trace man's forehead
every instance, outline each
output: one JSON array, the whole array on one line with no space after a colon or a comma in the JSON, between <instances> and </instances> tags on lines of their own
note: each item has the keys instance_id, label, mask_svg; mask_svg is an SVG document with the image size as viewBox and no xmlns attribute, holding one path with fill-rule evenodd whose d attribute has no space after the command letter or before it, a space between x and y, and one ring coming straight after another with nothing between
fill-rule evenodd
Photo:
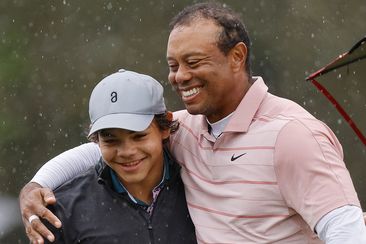
<instances>
[{"instance_id":1,"label":"man's forehead","mask_svg":"<svg viewBox=\"0 0 366 244\"><path fill-rule=\"evenodd\" d=\"M171 32L169 36L168 43L168 49L172 45L176 48L181 46L189 42L190 45L197 44L204 42L208 44L210 43L213 44L217 43L218 38L222 30L215 24L204 22L200 22L202 23L197 23L189 25L179 26L175 27Z\"/></svg>"},{"instance_id":2,"label":"man's forehead","mask_svg":"<svg viewBox=\"0 0 366 244\"><path fill-rule=\"evenodd\" d=\"M217 46L218 38L221 32L220 28L213 20L205 19L200 18L196 21L183 24L184 25L178 25L174 27L169 36L167 47L167 61L172 60L179 58L184 58L188 56L203 54L207 54L207 50L212 50L212 47Z\"/></svg>"},{"instance_id":3,"label":"man's forehead","mask_svg":"<svg viewBox=\"0 0 366 244\"><path fill-rule=\"evenodd\" d=\"M189 31L196 32L200 32L217 31L221 29L221 25L220 27L213 19L201 18L196 18L188 22L174 26L175 27L171 30L170 35L178 32Z\"/></svg>"}]
</instances>

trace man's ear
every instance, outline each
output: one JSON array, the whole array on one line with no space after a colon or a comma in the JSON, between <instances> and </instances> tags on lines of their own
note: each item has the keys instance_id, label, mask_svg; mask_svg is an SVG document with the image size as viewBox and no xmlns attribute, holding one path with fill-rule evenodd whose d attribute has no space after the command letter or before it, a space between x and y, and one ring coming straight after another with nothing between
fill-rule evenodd
<instances>
[{"instance_id":1,"label":"man's ear","mask_svg":"<svg viewBox=\"0 0 366 244\"><path fill-rule=\"evenodd\" d=\"M246 64L247 53L247 49L246 45L242 42L238 42L230 51L229 53L231 60L231 64L234 72L235 71L242 71L244 68Z\"/></svg>"}]
</instances>

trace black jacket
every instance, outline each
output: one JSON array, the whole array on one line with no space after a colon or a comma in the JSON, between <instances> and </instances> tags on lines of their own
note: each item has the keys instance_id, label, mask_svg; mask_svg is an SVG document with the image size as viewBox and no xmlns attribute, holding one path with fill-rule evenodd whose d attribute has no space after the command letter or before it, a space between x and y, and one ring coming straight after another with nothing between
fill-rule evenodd
<instances>
[{"instance_id":1,"label":"black jacket","mask_svg":"<svg viewBox=\"0 0 366 244\"><path fill-rule=\"evenodd\" d=\"M109 168L106 164L101 161L96 167L89 170L55 190L57 202L54 206L49 206L50 210L58 216L62 222L62 228L58 230L48 224L47 225L56 236L56 243L96 243L100 244L105 243L132 243L145 244L143 243L162 244L185 244L196 243L195 230L187 209L183 184L180 177L179 166L169 158L170 170L170 179L165 184L159 195L151 217L146 211L136 204L132 202L126 194L117 193L113 189Z\"/></svg>"}]
</instances>

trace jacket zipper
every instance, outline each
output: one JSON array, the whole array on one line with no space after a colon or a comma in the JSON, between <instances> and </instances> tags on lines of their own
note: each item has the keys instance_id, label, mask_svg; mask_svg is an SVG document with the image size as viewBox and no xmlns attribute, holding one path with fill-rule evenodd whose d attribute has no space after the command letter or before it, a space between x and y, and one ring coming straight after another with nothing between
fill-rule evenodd
<instances>
[{"instance_id":1,"label":"jacket zipper","mask_svg":"<svg viewBox=\"0 0 366 244\"><path fill-rule=\"evenodd\" d=\"M154 238L153 227L151 221L151 217L146 217L146 215L148 215L145 211L144 213L142 209L138 209L139 214L146 220L148 232L149 232L150 244L154 244Z\"/></svg>"},{"instance_id":2,"label":"jacket zipper","mask_svg":"<svg viewBox=\"0 0 366 244\"><path fill-rule=\"evenodd\" d=\"M153 244L154 244L154 236L153 229L150 218L148 220L148 228L150 239L150 243Z\"/></svg>"}]
</instances>

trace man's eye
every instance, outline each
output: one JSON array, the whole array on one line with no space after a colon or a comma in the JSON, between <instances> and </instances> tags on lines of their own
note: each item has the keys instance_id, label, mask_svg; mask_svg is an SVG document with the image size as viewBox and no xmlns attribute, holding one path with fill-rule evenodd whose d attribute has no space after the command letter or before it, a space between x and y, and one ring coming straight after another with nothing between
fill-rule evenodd
<instances>
[{"instance_id":1,"label":"man's eye","mask_svg":"<svg viewBox=\"0 0 366 244\"><path fill-rule=\"evenodd\" d=\"M194 66L198 64L200 60L190 60L186 62L188 63L187 64L190 66Z\"/></svg>"},{"instance_id":2,"label":"man's eye","mask_svg":"<svg viewBox=\"0 0 366 244\"><path fill-rule=\"evenodd\" d=\"M169 65L169 70L173 72L177 71L178 69L178 65Z\"/></svg>"}]
</instances>

